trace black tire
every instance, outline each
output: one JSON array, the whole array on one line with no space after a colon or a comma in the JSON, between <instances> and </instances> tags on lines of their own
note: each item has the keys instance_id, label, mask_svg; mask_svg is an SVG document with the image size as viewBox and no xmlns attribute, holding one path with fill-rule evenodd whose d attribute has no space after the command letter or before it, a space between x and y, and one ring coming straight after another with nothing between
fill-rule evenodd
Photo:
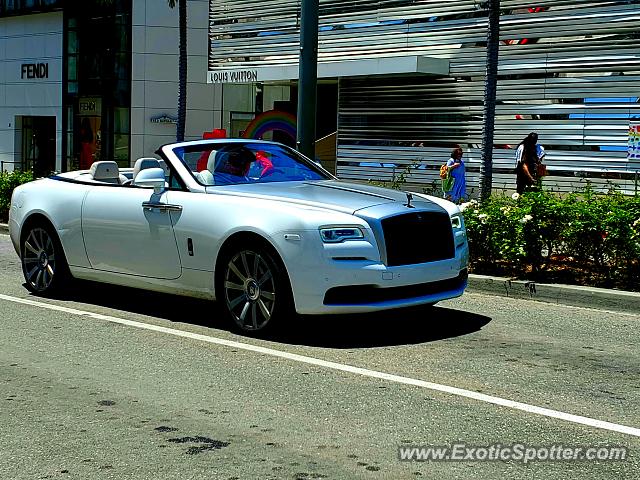
<instances>
[{"instance_id":1,"label":"black tire","mask_svg":"<svg viewBox=\"0 0 640 480\"><path fill-rule=\"evenodd\" d=\"M221 267L216 279L216 295L225 314L231 322L234 329L246 334L264 334L284 325L286 320L293 314L293 303L290 283L285 269L279 257L260 244L244 243L227 251L219 263Z\"/></svg>"},{"instance_id":2,"label":"black tire","mask_svg":"<svg viewBox=\"0 0 640 480\"><path fill-rule=\"evenodd\" d=\"M42 222L27 225L21 237L21 263L27 289L35 294L45 296L62 291L68 284L71 278L65 255L57 235L52 227Z\"/></svg>"}]
</instances>

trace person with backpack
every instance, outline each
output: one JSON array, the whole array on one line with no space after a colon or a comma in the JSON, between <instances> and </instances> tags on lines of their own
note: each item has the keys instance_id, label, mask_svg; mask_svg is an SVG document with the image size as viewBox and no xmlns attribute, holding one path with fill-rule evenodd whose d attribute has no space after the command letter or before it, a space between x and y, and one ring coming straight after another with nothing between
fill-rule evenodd
<instances>
[{"instance_id":1,"label":"person with backpack","mask_svg":"<svg viewBox=\"0 0 640 480\"><path fill-rule=\"evenodd\" d=\"M446 194L448 199L454 203L458 203L466 198L466 193L465 164L463 158L463 149L457 144L452 151L450 159L447 161L446 166L454 180L452 188Z\"/></svg>"}]
</instances>

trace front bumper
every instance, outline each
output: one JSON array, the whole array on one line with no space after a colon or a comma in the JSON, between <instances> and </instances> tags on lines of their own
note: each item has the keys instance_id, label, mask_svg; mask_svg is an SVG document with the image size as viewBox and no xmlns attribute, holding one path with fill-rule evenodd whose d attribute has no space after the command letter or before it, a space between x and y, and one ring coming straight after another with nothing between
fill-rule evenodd
<instances>
[{"instance_id":1,"label":"front bumper","mask_svg":"<svg viewBox=\"0 0 640 480\"><path fill-rule=\"evenodd\" d=\"M20 232L20 226L16 219L10 213L8 222L8 226L10 238L13 246L17 254L20 256L20 238L19 240Z\"/></svg>"},{"instance_id":2,"label":"front bumper","mask_svg":"<svg viewBox=\"0 0 640 480\"><path fill-rule=\"evenodd\" d=\"M457 245L454 258L422 264L388 267L382 263L365 260L332 260L326 257L312 263L301 259L295 267L289 269L296 310L299 314L327 314L360 313L430 304L461 296L467 285L468 246L466 241Z\"/></svg>"},{"instance_id":3,"label":"front bumper","mask_svg":"<svg viewBox=\"0 0 640 480\"><path fill-rule=\"evenodd\" d=\"M440 295L465 289L468 279L468 270L463 270L458 276L450 279L405 286L387 287L381 288L371 285L335 287L327 291L324 298L324 304L330 306L344 306L370 304L374 299L376 304L383 305L414 299L431 298L436 298Z\"/></svg>"}]
</instances>

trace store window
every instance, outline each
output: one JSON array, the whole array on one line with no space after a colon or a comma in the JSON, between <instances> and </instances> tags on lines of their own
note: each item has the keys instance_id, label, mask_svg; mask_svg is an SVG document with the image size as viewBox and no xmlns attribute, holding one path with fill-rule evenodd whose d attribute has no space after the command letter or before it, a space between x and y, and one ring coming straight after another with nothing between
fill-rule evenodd
<instances>
[{"instance_id":1,"label":"store window","mask_svg":"<svg viewBox=\"0 0 640 480\"><path fill-rule=\"evenodd\" d=\"M19 130L22 142L21 149L22 154L21 163L21 169L24 171L33 170L35 177L47 176L51 174L55 169L56 133L56 120L55 116L25 116L18 117L16 123L20 126Z\"/></svg>"},{"instance_id":2,"label":"store window","mask_svg":"<svg viewBox=\"0 0 640 480\"><path fill-rule=\"evenodd\" d=\"M65 92L64 97L66 121L66 169L87 169L94 161L115 160L122 168L130 165L131 44L131 0L115 0L110 3L94 0L65 8L65 34L66 56Z\"/></svg>"},{"instance_id":3,"label":"store window","mask_svg":"<svg viewBox=\"0 0 640 480\"><path fill-rule=\"evenodd\" d=\"M39 13L50 10L62 8L62 0L0 0L0 16L15 15L21 15L31 13Z\"/></svg>"}]
</instances>

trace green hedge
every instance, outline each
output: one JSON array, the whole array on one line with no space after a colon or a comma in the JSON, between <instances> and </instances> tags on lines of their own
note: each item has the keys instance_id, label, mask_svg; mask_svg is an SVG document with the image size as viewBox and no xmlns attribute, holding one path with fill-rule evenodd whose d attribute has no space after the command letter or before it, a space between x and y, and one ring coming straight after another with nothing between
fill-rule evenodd
<instances>
[{"instance_id":1,"label":"green hedge","mask_svg":"<svg viewBox=\"0 0 640 480\"><path fill-rule=\"evenodd\" d=\"M10 205L11 197L13 190L19 185L33 180L33 176L32 172L19 172L0 172L0 222L6 222L8 218L8 214Z\"/></svg>"},{"instance_id":2,"label":"green hedge","mask_svg":"<svg viewBox=\"0 0 640 480\"><path fill-rule=\"evenodd\" d=\"M521 196L495 196L481 205L473 201L462 206L468 233L472 266L476 273L507 274L525 278L532 278L640 290L640 197L625 196L613 191L606 194L598 194L588 185L582 191L562 197L547 191L529 192Z\"/></svg>"}]
</instances>

